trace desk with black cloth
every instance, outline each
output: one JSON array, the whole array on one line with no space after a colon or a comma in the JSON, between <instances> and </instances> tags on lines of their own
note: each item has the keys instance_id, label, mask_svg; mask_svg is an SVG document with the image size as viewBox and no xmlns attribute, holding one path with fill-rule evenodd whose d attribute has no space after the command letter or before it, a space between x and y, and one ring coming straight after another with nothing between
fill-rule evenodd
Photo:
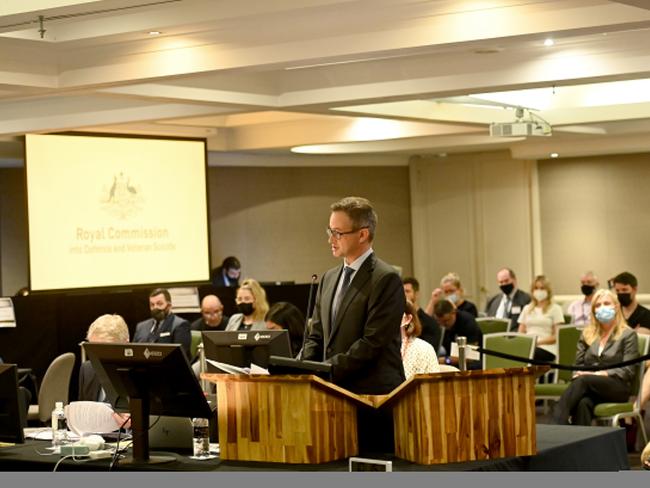
<instances>
[{"instance_id":1,"label":"desk with black cloth","mask_svg":"<svg viewBox=\"0 0 650 488\"><path fill-rule=\"evenodd\" d=\"M629 469L629 460L627 456L624 429L604 427L562 426L538 424L537 429L537 456L514 457L494 460L426 466L414 464L394 457L364 453L363 456L393 461L393 471L616 471ZM237 462L218 459L202 461L193 460L188 457L190 453L163 453L175 457L173 462L148 466L117 465L114 469L120 471L325 471L340 472L348 470L348 460L343 460L317 465L245 462ZM52 471L60 456L56 455L42 456L38 452L48 452L49 442L31 440L22 445L0 448L0 471ZM59 464L58 471L108 471L111 459L79 461L68 459Z\"/></svg>"}]
</instances>

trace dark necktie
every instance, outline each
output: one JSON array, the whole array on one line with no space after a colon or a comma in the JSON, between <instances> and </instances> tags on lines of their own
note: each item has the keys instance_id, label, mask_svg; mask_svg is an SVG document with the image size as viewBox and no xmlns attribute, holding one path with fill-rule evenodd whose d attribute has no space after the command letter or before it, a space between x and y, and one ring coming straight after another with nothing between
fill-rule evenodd
<instances>
[{"instance_id":1,"label":"dark necktie","mask_svg":"<svg viewBox=\"0 0 650 488\"><path fill-rule=\"evenodd\" d=\"M343 272L343 280L341 288L339 293L337 297L333 313L333 318L336 319L340 306L347 291L349 287L351 280L351 276L355 270L352 268L345 265Z\"/></svg>"},{"instance_id":2,"label":"dark necktie","mask_svg":"<svg viewBox=\"0 0 650 488\"><path fill-rule=\"evenodd\" d=\"M161 322L155 321L154 324L151 329L150 334L150 342L154 342L156 341Z\"/></svg>"}]
</instances>

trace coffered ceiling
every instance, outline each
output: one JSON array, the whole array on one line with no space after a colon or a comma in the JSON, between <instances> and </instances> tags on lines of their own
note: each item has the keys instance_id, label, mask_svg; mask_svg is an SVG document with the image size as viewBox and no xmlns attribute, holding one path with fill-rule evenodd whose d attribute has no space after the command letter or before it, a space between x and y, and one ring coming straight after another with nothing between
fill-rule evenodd
<instances>
[{"instance_id":1,"label":"coffered ceiling","mask_svg":"<svg viewBox=\"0 0 650 488\"><path fill-rule=\"evenodd\" d=\"M554 0L158 0L4 0L0 5L0 159L19 158L18 135L73 130L207 137L213 163L290 160L290 151L324 154L363 154L363 165L377 158L405 161L407 156L508 148L518 158L547 158L552 151L563 156L650 151L650 1ZM515 121L518 106L523 119L545 120L551 127L553 135L510 138L489 136L489 123Z\"/></svg>"}]
</instances>

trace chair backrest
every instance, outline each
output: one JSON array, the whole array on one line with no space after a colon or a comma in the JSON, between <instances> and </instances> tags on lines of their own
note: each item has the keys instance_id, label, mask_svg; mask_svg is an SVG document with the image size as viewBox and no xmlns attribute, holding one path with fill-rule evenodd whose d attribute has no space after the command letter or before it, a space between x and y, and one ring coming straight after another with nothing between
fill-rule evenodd
<instances>
[{"instance_id":1,"label":"chair backrest","mask_svg":"<svg viewBox=\"0 0 650 488\"><path fill-rule=\"evenodd\" d=\"M638 373L635 379L634 389L637 393L635 404L636 407L639 408L639 403L642 397L642 392L643 380L645 368L645 361L641 361L638 366ZM637 334L638 342L639 354L642 356L647 354L650 350L650 335L642 334Z\"/></svg>"},{"instance_id":2,"label":"chair backrest","mask_svg":"<svg viewBox=\"0 0 650 488\"><path fill-rule=\"evenodd\" d=\"M557 363L565 365L571 365L575 364L578 342L584 328L584 326L568 325L562 325L557 327L557 334L558 352ZM574 373L572 370L558 370L556 375L557 381L570 382Z\"/></svg>"},{"instance_id":3,"label":"chair backrest","mask_svg":"<svg viewBox=\"0 0 650 488\"><path fill-rule=\"evenodd\" d=\"M476 321L483 334L500 333L507 332L510 325L510 320L506 319L490 317L484 317L486 318L478 317Z\"/></svg>"},{"instance_id":4,"label":"chair backrest","mask_svg":"<svg viewBox=\"0 0 650 488\"><path fill-rule=\"evenodd\" d=\"M60 401L67 405L69 398L69 389L70 381L75 361L75 353L68 352L61 355L54 359L47 369L40 387L38 396L39 418L41 422L47 422L51 417L51 413L55 406L55 402Z\"/></svg>"},{"instance_id":5,"label":"chair backrest","mask_svg":"<svg viewBox=\"0 0 650 488\"><path fill-rule=\"evenodd\" d=\"M202 335L200 330L191 330L190 358L188 359L193 360L197 356L199 344L202 342Z\"/></svg>"},{"instance_id":6,"label":"chair backrest","mask_svg":"<svg viewBox=\"0 0 650 488\"><path fill-rule=\"evenodd\" d=\"M572 324L573 322L573 316L569 314L563 314L564 322L566 324Z\"/></svg>"},{"instance_id":7,"label":"chair backrest","mask_svg":"<svg viewBox=\"0 0 650 488\"><path fill-rule=\"evenodd\" d=\"M510 332L512 333L495 333L483 335L483 348L486 349L518 356L529 358L533 357L537 336ZM527 363L501 358L483 353L483 369L508 368L517 368L526 366Z\"/></svg>"}]
</instances>

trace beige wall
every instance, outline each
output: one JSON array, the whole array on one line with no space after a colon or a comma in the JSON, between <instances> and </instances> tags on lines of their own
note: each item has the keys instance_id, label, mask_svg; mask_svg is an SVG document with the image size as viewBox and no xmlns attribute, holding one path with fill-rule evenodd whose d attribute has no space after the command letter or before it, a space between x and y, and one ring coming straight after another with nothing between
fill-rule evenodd
<instances>
[{"instance_id":1,"label":"beige wall","mask_svg":"<svg viewBox=\"0 0 650 488\"><path fill-rule=\"evenodd\" d=\"M533 200L534 162L511 159L509 152L490 152L427 158L413 158L410 162L414 267L416 276L421 283L421 305L424 306L432 289L438 285L441 277L451 270L459 273L468 298L482 308L486 297L498 291L495 276L498 269L505 266L513 268L518 275L521 288L528 288L533 270Z\"/></svg>"},{"instance_id":2,"label":"beige wall","mask_svg":"<svg viewBox=\"0 0 650 488\"><path fill-rule=\"evenodd\" d=\"M24 179L24 171L20 169L0 169L0 259L1 267L0 276L3 296L12 295L19 289L28 285L27 231L27 224L25 207L26 201Z\"/></svg>"},{"instance_id":3,"label":"beige wall","mask_svg":"<svg viewBox=\"0 0 650 488\"><path fill-rule=\"evenodd\" d=\"M370 199L375 206L379 219L374 248L379 257L391 264L402 267L404 273L409 274L412 270L409 188L409 169L404 167L354 167L242 168L226 167L210 168L209 179L212 260L217 266L225 256L234 254L242 261L243 274L264 281L294 281L298 283L308 282L312 274L320 274L339 263L331 256L325 232L328 222L330 204L344 196L357 195Z\"/></svg>"},{"instance_id":4,"label":"beige wall","mask_svg":"<svg viewBox=\"0 0 650 488\"><path fill-rule=\"evenodd\" d=\"M244 274L265 281L283 281L308 282L313 273L320 275L338 262L330 254L325 233L329 216L329 204L344 196L353 194L368 197L375 205L380 219L374 247L380 257L391 264L401 266L405 273L411 273L412 265L408 167L400 167L314 168L237 168L229 167L209 168L209 182L212 260L217 266L226 255L234 254L242 260ZM2 294L9 295L28 283L27 238L23 169L0 169L0 247Z\"/></svg>"},{"instance_id":5,"label":"beige wall","mask_svg":"<svg viewBox=\"0 0 650 488\"><path fill-rule=\"evenodd\" d=\"M606 280L622 271L631 271L639 281L639 291L646 292L650 289L650 218L650 154L637 154L549 160L539 161L539 176L543 262L545 272L554 285L555 292L559 294L579 293L579 277L585 270L593 270L600 278L601 285L606 286Z\"/></svg>"}]
</instances>

